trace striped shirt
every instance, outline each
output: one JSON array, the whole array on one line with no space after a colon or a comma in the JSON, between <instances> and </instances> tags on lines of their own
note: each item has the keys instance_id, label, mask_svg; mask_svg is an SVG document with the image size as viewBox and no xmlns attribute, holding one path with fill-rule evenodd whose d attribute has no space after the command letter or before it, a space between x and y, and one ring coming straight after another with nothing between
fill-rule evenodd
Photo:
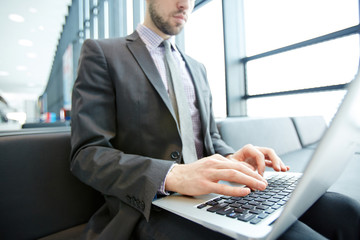
<instances>
[{"instance_id":1,"label":"striped shirt","mask_svg":"<svg viewBox=\"0 0 360 240\"><path fill-rule=\"evenodd\" d=\"M180 53L174 44L175 38L171 37L170 41L172 46L172 52L176 62L180 69L181 77L183 80L184 85L184 89L186 94L190 109L192 120L195 139L195 145L198 159L203 157L203 142L200 115L198 108L195 90L193 83L192 78ZM165 40L148 28L141 24L139 24L136 30L142 40L145 44L154 62L161 77L161 79L168 93L169 93L168 88L166 69L164 60L165 56L165 49L161 43Z\"/></svg>"}]
</instances>

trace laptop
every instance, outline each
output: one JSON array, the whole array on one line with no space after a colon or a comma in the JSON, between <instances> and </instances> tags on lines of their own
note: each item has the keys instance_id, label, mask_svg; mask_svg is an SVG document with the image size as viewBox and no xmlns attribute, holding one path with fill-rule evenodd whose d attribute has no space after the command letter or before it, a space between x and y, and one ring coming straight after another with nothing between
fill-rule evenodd
<instances>
[{"instance_id":1,"label":"laptop","mask_svg":"<svg viewBox=\"0 0 360 240\"><path fill-rule=\"evenodd\" d=\"M235 239L274 239L279 236L290 226L321 196L327 191L345 169L346 165L360 148L360 76L359 71L355 78L348 86L348 90L337 112L307 165L303 173L294 173L290 172L280 173L269 171L264 174L265 178L269 179L269 190L251 192L248 196L240 198L211 194L192 197L175 194L154 200L152 204L216 231L220 232ZM237 185L229 182L221 182L224 184ZM283 183L288 184L283 187ZM281 181L280 185L277 181Z\"/></svg>"}]
</instances>

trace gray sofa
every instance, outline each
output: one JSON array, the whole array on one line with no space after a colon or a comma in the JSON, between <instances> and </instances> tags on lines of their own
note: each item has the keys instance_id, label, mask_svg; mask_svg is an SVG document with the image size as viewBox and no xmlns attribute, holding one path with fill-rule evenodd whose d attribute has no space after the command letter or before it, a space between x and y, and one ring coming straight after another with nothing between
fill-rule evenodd
<instances>
[{"instance_id":1,"label":"gray sofa","mask_svg":"<svg viewBox=\"0 0 360 240\"><path fill-rule=\"evenodd\" d=\"M93 213L103 204L103 199L100 193L83 184L70 173L69 166L70 140L70 127L58 127L54 128L25 129L18 131L0 133L0 239L40 239L46 240L55 239L76 239ZM293 171L303 171L326 127L324 120L318 117L300 117L296 118L228 118L218 122L219 131L226 142L236 150L247 143L274 148L286 163L290 165ZM345 172L330 190L341 192L360 200L360 178L357 172L360 168L360 162L358 158L351 162Z\"/></svg>"}]
</instances>

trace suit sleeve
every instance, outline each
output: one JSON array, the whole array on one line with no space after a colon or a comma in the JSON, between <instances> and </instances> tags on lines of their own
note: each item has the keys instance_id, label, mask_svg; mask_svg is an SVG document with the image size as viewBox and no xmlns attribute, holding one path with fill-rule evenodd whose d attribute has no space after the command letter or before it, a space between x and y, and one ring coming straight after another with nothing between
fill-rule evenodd
<instances>
[{"instance_id":1,"label":"suit sleeve","mask_svg":"<svg viewBox=\"0 0 360 240\"><path fill-rule=\"evenodd\" d=\"M112 80L109 74L107 60L99 43L93 40L86 40L83 45L79 61L78 74L73 90L72 101L72 125L71 143L72 147L71 154L71 170L80 180L106 195L114 196L123 202L138 210L147 218L149 217L152 200L160 186L173 162L142 156L124 153L121 149L115 149L112 144L112 140L116 135L116 111L115 92Z\"/></svg>"}]
</instances>

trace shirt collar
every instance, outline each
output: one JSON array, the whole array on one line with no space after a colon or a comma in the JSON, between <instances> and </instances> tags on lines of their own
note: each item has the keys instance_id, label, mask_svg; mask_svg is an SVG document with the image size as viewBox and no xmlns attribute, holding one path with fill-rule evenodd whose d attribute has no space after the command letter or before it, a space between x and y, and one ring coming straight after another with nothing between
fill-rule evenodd
<instances>
[{"instance_id":1,"label":"shirt collar","mask_svg":"<svg viewBox=\"0 0 360 240\"><path fill-rule=\"evenodd\" d=\"M145 44L149 51L150 51L158 47L164 40L164 39L147 27L142 24L139 24L136 29L140 37ZM172 46L176 51L177 49L175 43L175 37L173 36L171 36L169 40Z\"/></svg>"}]
</instances>

